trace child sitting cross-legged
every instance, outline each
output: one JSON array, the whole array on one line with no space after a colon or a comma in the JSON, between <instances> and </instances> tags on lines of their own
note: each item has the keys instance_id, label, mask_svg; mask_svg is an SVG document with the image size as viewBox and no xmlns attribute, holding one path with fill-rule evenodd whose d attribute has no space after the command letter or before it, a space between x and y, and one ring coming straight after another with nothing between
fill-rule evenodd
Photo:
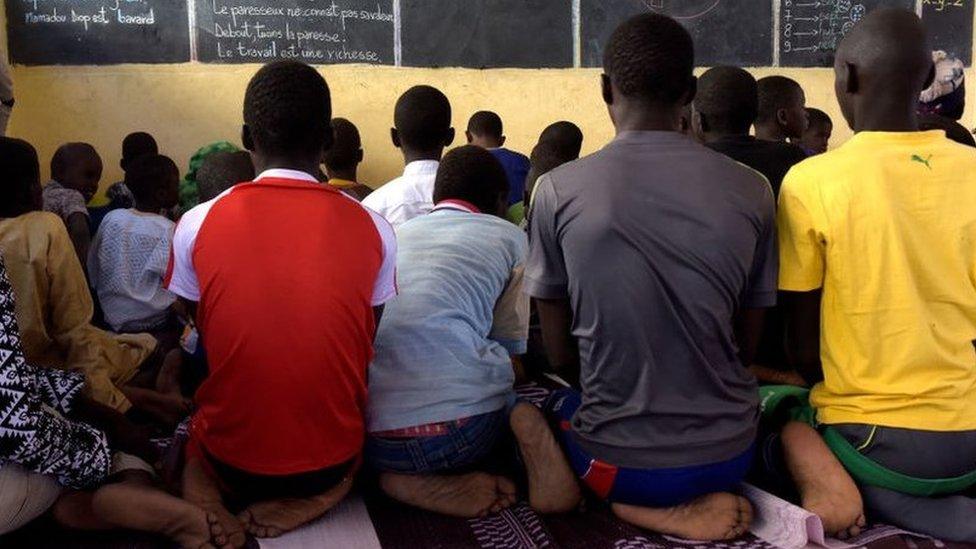
<instances>
[{"instance_id":1,"label":"child sitting cross-legged","mask_svg":"<svg viewBox=\"0 0 976 549\"><path fill-rule=\"evenodd\" d=\"M498 511L515 503L516 487L508 478L487 472L497 470L493 452L513 431L527 466L530 505L542 512L562 512L574 508L580 498L577 483L541 412L528 403L516 403L512 357L526 352L529 300L522 291L523 261L527 247L526 234L502 218L507 205L508 181L501 164L488 151L476 146L465 146L446 154L439 167L435 183L433 212L405 223L399 230L398 282L402 293L387 305L376 341L376 353L370 368L366 460L380 472L380 486L390 497L424 509L464 517L475 517Z\"/></svg>"}]
</instances>

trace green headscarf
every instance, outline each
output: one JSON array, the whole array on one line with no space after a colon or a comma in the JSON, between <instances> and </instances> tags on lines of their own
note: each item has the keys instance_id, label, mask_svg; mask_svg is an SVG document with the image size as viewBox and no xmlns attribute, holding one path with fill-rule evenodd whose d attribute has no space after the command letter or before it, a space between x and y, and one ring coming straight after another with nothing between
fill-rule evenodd
<instances>
[{"instance_id":1,"label":"green headscarf","mask_svg":"<svg viewBox=\"0 0 976 549\"><path fill-rule=\"evenodd\" d=\"M197 172L202 165L206 158L213 154L221 152L236 152L242 149L231 143L226 141L220 141L205 146L201 148L191 157L188 170L180 184L180 191L179 189L181 211L185 212L197 205L199 202L199 190L196 180Z\"/></svg>"}]
</instances>

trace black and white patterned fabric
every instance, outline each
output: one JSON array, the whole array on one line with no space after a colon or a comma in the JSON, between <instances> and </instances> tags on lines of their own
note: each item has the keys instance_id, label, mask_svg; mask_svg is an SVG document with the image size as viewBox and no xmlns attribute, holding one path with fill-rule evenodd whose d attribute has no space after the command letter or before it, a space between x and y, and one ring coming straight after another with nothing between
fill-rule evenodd
<instances>
[{"instance_id":1,"label":"black and white patterned fabric","mask_svg":"<svg viewBox=\"0 0 976 549\"><path fill-rule=\"evenodd\" d=\"M13 462L30 471L55 477L64 486L79 489L96 485L105 479L110 470L111 456L105 434L85 424L68 420L63 416L70 412L72 403L84 386L84 375L34 367L26 362L22 349L15 313L15 304L13 290L7 277L2 257L0 257L0 468L4 462Z\"/></svg>"}]
</instances>

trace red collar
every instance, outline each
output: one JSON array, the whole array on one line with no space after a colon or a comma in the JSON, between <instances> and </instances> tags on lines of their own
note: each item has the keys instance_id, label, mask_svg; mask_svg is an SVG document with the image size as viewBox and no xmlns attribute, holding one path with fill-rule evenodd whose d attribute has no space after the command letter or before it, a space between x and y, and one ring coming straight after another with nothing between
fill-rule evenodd
<instances>
[{"instance_id":1,"label":"red collar","mask_svg":"<svg viewBox=\"0 0 976 549\"><path fill-rule=\"evenodd\" d=\"M483 213L474 204L460 199L447 199L439 202L437 204L432 211L436 211L448 209L470 213L476 213L478 214Z\"/></svg>"}]
</instances>

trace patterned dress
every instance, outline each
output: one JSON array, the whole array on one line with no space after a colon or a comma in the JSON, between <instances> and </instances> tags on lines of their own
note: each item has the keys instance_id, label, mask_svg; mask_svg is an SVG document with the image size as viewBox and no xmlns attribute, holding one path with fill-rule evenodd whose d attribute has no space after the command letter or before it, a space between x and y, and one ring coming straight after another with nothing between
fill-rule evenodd
<instances>
[{"instance_id":1,"label":"patterned dress","mask_svg":"<svg viewBox=\"0 0 976 549\"><path fill-rule=\"evenodd\" d=\"M105 479L110 471L111 455L105 434L85 424L66 419L64 415L70 413L72 405L84 385L85 379L83 374L34 367L26 362L21 346L15 311L14 294L8 279L2 257L0 257L0 467L6 462L16 463L29 471L55 477L61 484L70 488L81 489L96 485Z\"/></svg>"}]
</instances>

